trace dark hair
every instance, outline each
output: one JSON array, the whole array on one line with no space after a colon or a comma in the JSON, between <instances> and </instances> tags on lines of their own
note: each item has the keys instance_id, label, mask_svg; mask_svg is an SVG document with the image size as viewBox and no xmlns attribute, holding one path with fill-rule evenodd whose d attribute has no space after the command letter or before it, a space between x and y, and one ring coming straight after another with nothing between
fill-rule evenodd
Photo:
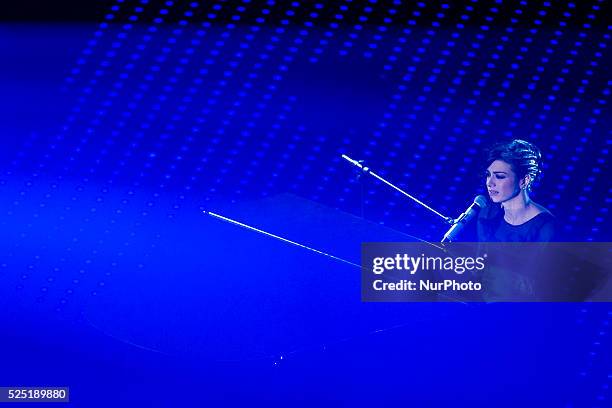
<instances>
[{"instance_id":1,"label":"dark hair","mask_svg":"<svg viewBox=\"0 0 612 408\"><path fill-rule=\"evenodd\" d=\"M488 162L489 164L496 160L501 160L508 163L519 179L529 175L531 179L530 185L537 180L541 173L542 161L542 157L540 149L533 144L523 140L515 139L511 141L499 143L492 147L488 155Z\"/></svg>"}]
</instances>

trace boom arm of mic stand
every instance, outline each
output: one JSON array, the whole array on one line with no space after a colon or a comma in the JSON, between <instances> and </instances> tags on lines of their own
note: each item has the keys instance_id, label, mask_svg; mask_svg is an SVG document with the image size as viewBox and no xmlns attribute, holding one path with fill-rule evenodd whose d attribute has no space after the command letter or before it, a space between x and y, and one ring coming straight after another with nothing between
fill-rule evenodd
<instances>
[{"instance_id":1,"label":"boom arm of mic stand","mask_svg":"<svg viewBox=\"0 0 612 408\"><path fill-rule=\"evenodd\" d=\"M344 154L341 156L350 163L360 168L363 172L368 174L375 178L399 192L433 213L442 218L446 223L450 224L454 224L456 222L453 218L445 216L421 201L383 178L375 173L358 161L351 158Z\"/></svg>"},{"instance_id":2,"label":"boom arm of mic stand","mask_svg":"<svg viewBox=\"0 0 612 408\"><path fill-rule=\"evenodd\" d=\"M352 262L336 256L302 244L282 237L265 231L229 218L222 215L218 214L208 211L203 211L204 214L211 216L215 218L226 222L261 234L278 240L324 256L350 265L361 269L361 266Z\"/></svg>"}]
</instances>

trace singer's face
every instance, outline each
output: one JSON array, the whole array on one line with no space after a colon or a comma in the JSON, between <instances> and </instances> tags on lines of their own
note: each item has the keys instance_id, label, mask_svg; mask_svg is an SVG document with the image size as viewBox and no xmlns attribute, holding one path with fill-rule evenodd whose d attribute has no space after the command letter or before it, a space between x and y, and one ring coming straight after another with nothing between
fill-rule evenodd
<instances>
[{"instance_id":1,"label":"singer's face","mask_svg":"<svg viewBox=\"0 0 612 408\"><path fill-rule=\"evenodd\" d=\"M486 172L486 185L490 199L496 203L501 203L515 197L520 190L519 181L510 164L501 160L496 160L491 163Z\"/></svg>"}]
</instances>

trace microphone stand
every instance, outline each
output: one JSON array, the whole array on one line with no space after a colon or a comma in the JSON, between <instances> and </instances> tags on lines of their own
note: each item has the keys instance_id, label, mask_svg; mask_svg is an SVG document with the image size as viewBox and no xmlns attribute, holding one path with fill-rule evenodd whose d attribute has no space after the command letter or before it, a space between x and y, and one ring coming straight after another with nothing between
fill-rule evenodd
<instances>
[{"instance_id":1,"label":"microphone stand","mask_svg":"<svg viewBox=\"0 0 612 408\"><path fill-rule=\"evenodd\" d=\"M326 257L361 269L361 266L357 264L347 260L322 251L305 245L280 236L249 225L213 212L203 210L203 213L212 217L226 222L258 233L301 248L306 250Z\"/></svg>"},{"instance_id":2,"label":"microphone stand","mask_svg":"<svg viewBox=\"0 0 612 408\"><path fill-rule=\"evenodd\" d=\"M369 167L363 165L362 161L358 161L351 158L344 154L341 156L350 163L361 169L362 173L368 174L394 189L412 200L431 212L432 212L444 220L445 223L450 224L454 224L458 221L450 217L445 216L431 207L424 203L420 200L413 196L391 183L372 171L371 171Z\"/></svg>"},{"instance_id":3,"label":"microphone stand","mask_svg":"<svg viewBox=\"0 0 612 408\"><path fill-rule=\"evenodd\" d=\"M216 219L257 233L306 250L311 252L357 268L362 269L362 266L350 261L334 255L286 238L238 221L214 212L202 210L203 213ZM443 251L446 249L435 244L407 234L403 233L402 234L434 247Z\"/></svg>"}]
</instances>

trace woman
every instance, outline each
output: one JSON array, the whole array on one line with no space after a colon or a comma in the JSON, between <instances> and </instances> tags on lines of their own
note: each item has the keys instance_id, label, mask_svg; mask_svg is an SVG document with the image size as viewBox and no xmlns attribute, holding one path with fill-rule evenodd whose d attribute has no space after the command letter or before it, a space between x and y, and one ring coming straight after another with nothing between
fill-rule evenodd
<instances>
[{"instance_id":1,"label":"woman","mask_svg":"<svg viewBox=\"0 0 612 408\"><path fill-rule=\"evenodd\" d=\"M496 145L490 150L487 163L488 167L486 171L486 185L490 201L489 206L480 212L478 220L478 239L482 242L545 242L554 240L555 230L555 221L551 213L541 205L532 201L529 196L533 184L541 173L541 152L536 146L528 142L516 139L509 142Z\"/></svg>"}]
</instances>

